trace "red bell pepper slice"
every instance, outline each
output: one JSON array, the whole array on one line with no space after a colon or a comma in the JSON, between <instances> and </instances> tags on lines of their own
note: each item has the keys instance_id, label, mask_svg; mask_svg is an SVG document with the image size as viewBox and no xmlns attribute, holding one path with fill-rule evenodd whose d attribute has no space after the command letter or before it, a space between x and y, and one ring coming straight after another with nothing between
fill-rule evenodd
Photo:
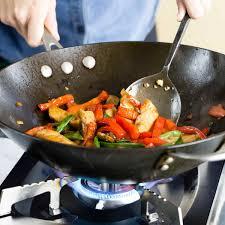
<instances>
[{"instance_id":1,"label":"red bell pepper slice","mask_svg":"<svg viewBox=\"0 0 225 225\"><path fill-rule=\"evenodd\" d=\"M46 103L40 104L37 106L39 107L41 111L45 111L49 109L49 108L53 106L57 106L58 107L66 104L69 103L69 104L74 103L74 97L72 95L68 94L63 96L62 96L55 99L53 99Z\"/></svg>"},{"instance_id":2,"label":"red bell pepper slice","mask_svg":"<svg viewBox=\"0 0 225 225\"><path fill-rule=\"evenodd\" d=\"M163 132L164 127L166 119L162 117L158 117L156 121L155 122L153 129L152 136L154 138L159 137Z\"/></svg>"},{"instance_id":3,"label":"red bell pepper slice","mask_svg":"<svg viewBox=\"0 0 225 225\"><path fill-rule=\"evenodd\" d=\"M159 138L143 138L145 139L140 139L139 142L140 142L148 146L148 145L152 145L153 144L155 146L159 146L167 143L163 140Z\"/></svg>"},{"instance_id":4,"label":"red bell pepper slice","mask_svg":"<svg viewBox=\"0 0 225 225\"><path fill-rule=\"evenodd\" d=\"M224 117L225 117L225 110L222 104L218 104L220 105L213 106L209 109L208 114L213 117L220 119Z\"/></svg>"},{"instance_id":5,"label":"red bell pepper slice","mask_svg":"<svg viewBox=\"0 0 225 225\"><path fill-rule=\"evenodd\" d=\"M97 131L102 132L111 132L115 135L117 139L121 139L126 137L126 135L127 135L125 130L117 123L115 119L111 118L104 118L97 124L105 126L101 128Z\"/></svg>"},{"instance_id":6,"label":"red bell pepper slice","mask_svg":"<svg viewBox=\"0 0 225 225\"><path fill-rule=\"evenodd\" d=\"M103 108L101 104L99 104L96 106L95 113L94 111L95 117L97 122L103 119L104 115L103 112Z\"/></svg>"},{"instance_id":7,"label":"red bell pepper slice","mask_svg":"<svg viewBox=\"0 0 225 225\"><path fill-rule=\"evenodd\" d=\"M126 132L125 134L121 134L121 133L122 132L114 127L109 126L105 126L100 128L99 127L98 132L106 133L104 132L110 132L114 134L118 140L119 140L126 137Z\"/></svg>"},{"instance_id":8,"label":"red bell pepper slice","mask_svg":"<svg viewBox=\"0 0 225 225\"><path fill-rule=\"evenodd\" d=\"M139 138L142 139L147 138L151 138L152 136L152 132L144 132L140 133L140 134Z\"/></svg>"},{"instance_id":9,"label":"red bell pepper slice","mask_svg":"<svg viewBox=\"0 0 225 225\"><path fill-rule=\"evenodd\" d=\"M135 140L138 139L140 134L137 127L132 123L133 122L129 120L118 115L116 115L115 118L117 123L127 132L131 139Z\"/></svg>"},{"instance_id":10,"label":"red bell pepper slice","mask_svg":"<svg viewBox=\"0 0 225 225\"><path fill-rule=\"evenodd\" d=\"M136 119L138 116L139 115L138 112L133 109L130 109L120 106L118 108L117 114L122 117L132 120L136 120Z\"/></svg>"},{"instance_id":11,"label":"red bell pepper slice","mask_svg":"<svg viewBox=\"0 0 225 225\"><path fill-rule=\"evenodd\" d=\"M200 139L206 139L206 136L202 131L195 127L191 126L184 126L180 127L177 127L177 130L181 131L182 133L189 134L196 134L198 135Z\"/></svg>"},{"instance_id":12,"label":"red bell pepper slice","mask_svg":"<svg viewBox=\"0 0 225 225\"><path fill-rule=\"evenodd\" d=\"M176 130L176 126L177 128L176 124L171 120L167 119L165 121L165 129L169 131Z\"/></svg>"},{"instance_id":13,"label":"red bell pepper slice","mask_svg":"<svg viewBox=\"0 0 225 225\"><path fill-rule=\"evenodd\" d=\"M207 127L201 130L203 134L204 133L206 135L208 135L210 131L210 129L211 128Z\"/></svg>"}]
</instances>

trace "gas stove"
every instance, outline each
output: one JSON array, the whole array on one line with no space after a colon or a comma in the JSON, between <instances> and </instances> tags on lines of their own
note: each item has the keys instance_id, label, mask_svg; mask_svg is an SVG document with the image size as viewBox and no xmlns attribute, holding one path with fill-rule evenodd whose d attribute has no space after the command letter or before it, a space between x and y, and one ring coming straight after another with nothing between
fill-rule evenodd
<instances>
[{"instance_id":1,"label":"gas stove","mask_svg":"<svg viewBox=\"0 0 225 225\"><path fill-rule=\"evenodd\" d=\"M0 138L1 151L7 150L15 153L14 160L19 160L11 171L2 183L0 189L1 193L0 198L0 225L24 225L28 224L41 225L73 224L82 225L102 224L113 225L143 225L147 224L156 225L194 225L192 224L204 225L208 223L208 225L221 225L224 223L219 222L222 214L218 207L223 208L221 194L223 190L225 171L223 162L211 163L206 163L184 174L169 179L145 183L136 184L122 183L100 183L95 180L85 180L78 177L70 177L52 169L44 164L33 159L25 152L21 158L22 150L8 139ZM7 156L11 162L13 160ZM12 168L11 164L8 170Z\"/></svg>"}]
</instances>

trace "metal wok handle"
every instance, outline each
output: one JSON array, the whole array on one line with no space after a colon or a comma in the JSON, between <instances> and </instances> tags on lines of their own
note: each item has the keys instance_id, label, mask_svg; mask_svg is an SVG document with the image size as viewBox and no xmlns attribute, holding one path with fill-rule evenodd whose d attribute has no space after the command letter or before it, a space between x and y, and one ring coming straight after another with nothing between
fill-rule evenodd
<instances>
[{"instance_id":1,"label":"metal wok handle","mask_svg":"<svg viewBox=\"0 0 225 225\"><path fill-rule=\"evenodd\" d=\"M46 51L50 51L52 50L52 46L55 46L59 48L60 49L64 47L52 36L52 35L45 27L44 29L44 33L42 39L44 46L46 50Z\"/></svg>"},{"instance_id":2,"label":"metal wok handle","mask_svg":"<svg viewBox=\"0 0 225 225\"><path fill-rule=\"evenodd\" d=\"M170 156L184 159L195 160L208 162L221 161L225 160L225 141L223 144L217 152L206 154L196 154L190 153L192 154L184 153L171 153L169 154Z\"/></svg>"}]
</instances>

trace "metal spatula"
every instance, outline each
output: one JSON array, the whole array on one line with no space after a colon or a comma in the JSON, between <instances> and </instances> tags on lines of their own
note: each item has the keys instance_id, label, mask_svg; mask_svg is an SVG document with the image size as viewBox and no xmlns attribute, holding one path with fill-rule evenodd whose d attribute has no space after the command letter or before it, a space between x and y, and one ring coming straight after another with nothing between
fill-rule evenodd
<instances>
[{"instance_id":1,"label":"metal spatula","mask_svg":"<svg viewBox=\"0 0 225 225\"><path fill-rule=\"evenodd\" d=\"M144 77L136 81L130 85L127 89L128 92L139 100L142 101L147 98L151 99L158 109L160 114L161 115L167 118L171 118L174 122L178 122L181 112L181 103L180 96L175 86L170 79L168 75L169 69L172 61L175 55L180 44L189 22L190 18L187 13L182 21L180 25L173 43L171 47L167 58L162 70L158 73ZM163 82L163 88L162 85L162 80Z\"/></svg>"}]
</instances>

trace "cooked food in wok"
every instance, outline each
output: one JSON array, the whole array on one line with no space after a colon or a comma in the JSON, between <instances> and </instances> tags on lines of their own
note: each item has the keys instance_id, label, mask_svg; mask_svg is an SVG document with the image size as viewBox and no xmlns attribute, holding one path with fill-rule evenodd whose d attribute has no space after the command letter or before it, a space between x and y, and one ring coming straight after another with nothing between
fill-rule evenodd
<instances>
[{"instance_id":1,"label":"cooked food in wok","mask_svg":"<svg viewBox=\"0 0 225 225\"><path fill-rule=\"evenodd\" d=\"M113 95L109 95L106 91L102 91L98 96L82 104L75 103L73 95L68 94L38 105L39 109L44 113L48 113L49 117L49 123L42 126L35 127L27 131L26 134L50 141L76 146L96 147L115 148L140 148L144 147L149 148L157 146L175 145L185 143L192 142L201 139L205 139L209 129L200 130L194 127L186 126L179 127L172 121L159 115L157 108L150 99L146 99L142 104L123 89L120 98Z\"/></svg>"}]
</instances>

